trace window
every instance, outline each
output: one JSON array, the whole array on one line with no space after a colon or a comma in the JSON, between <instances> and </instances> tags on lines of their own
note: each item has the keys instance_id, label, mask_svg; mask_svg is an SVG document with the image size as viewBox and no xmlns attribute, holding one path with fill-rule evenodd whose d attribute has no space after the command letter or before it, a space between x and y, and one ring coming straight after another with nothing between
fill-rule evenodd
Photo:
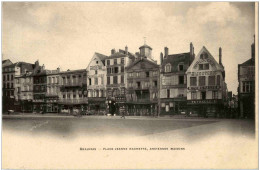
<instances>
[{"instance_id":1,"label":"window","mask_svg":"<svg viewBox=\"0 0 260 170\"><path fill-rule=\"evenodd\" d=\"M129 73L129 77L133 77L133 73Z\"/></svg>"},{"instance_id":2,"label":"window","mask_svg":"<svg viewBox=\"0 0 260 170\"><path fill-rule=\"evenodd\" d=\"M200 59L207 59L208 58L208 54L206 53L204 53L200 55Z\"/></svg>"},{"instance_id":3,"label":"window","mask_svg":"<svg viewBox=\"0 0 260 170\"><path fill-rule=\"evenodd\" d=\"M242 88L243 91L242 92L246 93L253 92L253 85L252 87L253 83L252 81L244 81L243 83L242 81L242 86L243 90Z\"/></svg>"},{"instance_id":4,"label":"window","mask_svg":"<svg viewBox=\"0 0 260 170\"><path fill-rule=\"evenodd\" d=\"M201 93L201 99L204 100L206 99L206 92L204 91L202 92Z\"/></svg>"},{"instance_id":5,"label":"window","mask_svg":"<svg viewBox=\"0 0 260 170\"><path fill-rule=\"evenodd\" d=\"M67 84L66 83L66 79L67 78L63 77L63 85Z\"/></svg>"},{"instance_id":6,"label":"window","mask_svg":"<svg viewBox=\"0 0 260 170\"><path fill-rule=\"evenodd\" d=\"M205 76L199 76L199 86L205 86Z\"/></svg>"},{"instance_id":7,"label":"window","mask_svg":"<svg viewBox=\"0 0 260 170\"><path fill-rule=\"evenodd\" d=\"M91 78L89 78L89 85L93 84L91 82Z\"/></svg>"},{"instance_id":8,"label":"window","mask_svg":"<svg viewBox=\"0 0 260 170\"><path fill-rule=\"evenodd\" d=\"M121 71L123 74L124 70L124 66L121 66Z\"/></svg>"},{"instance_id":9,"label":"window","mask_svg":"<svg viewBox=\"0 0 260 170\"><path fill-rule=\"evenodd\" d=\"M209 64L207 63L208 64L204 64L204 70L208 70L209 68Z\"/></svg>"},{"instance_id":10,"label":"window","mask_svg":"<svg viewBox=\"0 0 260 170\"><path fill-rule=\"evenodd\" d=\"M209 68L209 64L208 63L206 64L199 64L199 70L208 70Z\"/></svg>"},{"instance_id":11,"label":"window","mask_svg":"<svg viewBox=\"0 0 260 170\"><path fill-rule=\"evenodd\" d=\"M165 72L171 72L171 65L169 64L168 63L165 67Z\"/></svg>"},{"instance_id":12,"label":"window","mask_svg":"<svg viewBox=\"0 0 260 170\"><path fill-rule=\"evenodd\" d=\"M64 100L66 97L66 95L63 95Z\"/></svg>"},{"instance_id":13,"label":"window","mask_svg":"<svg viewBox=\"0 0 260 170\"><path fill-rule=\"evenodd\" d=\"M98 61L96 61L96 64L98 64Z\"/></svg>"},{"instance_id":14,"label":"window","mask_svg":"<svg viewBox=\"0 0 260 170\"><path fill-rule=\"evenodd\" d=\"M137 82L137 87L140 88L141 87L141 83L139 82Z\"/></svg>"},{"instance_id":15,"label":"window","mask_svg":"<svg viewBox=\"0 0 260 170\"><path fill-rule=\"evenodd\" d=\"M124 64L124 58L121 58L121 64Z\"/></svg>"},{"instance_id":16,"label":"window","mask_svg":"<svg viewBox=\"0 0 260 170\"><path fill-rule=\"evenodd\" d=\"M48 77L48 81L50 82L47 83L51 84L51 77Z\"/></svg>"},{"instance_id":17,"label":"window","mask_svg":"<svg viewBox=\"0 0 260 170\"><path fill-rule=\"evenodd\" d=\"M56 82L58 85L59 81L59 76L57 76L56 78Z\"/></svg>"},{"instance_id":18,"label":"window","mask_svg":"<svg viewBox=\"0 0 260 170\"><path fill-rule=\"evenodd\" d=\"M98 78L95 78L95 85L98 85Z\"/></svg>"},{"instance_id":19,"label":"window","mask_svg":"<svg viewBox=\"0 0 260 170\"><path fill-rule=\"evenodd\" d=\"M149 72L146 72L146 77L149 77Z\"/></svg>"},{"instance_id":20,"label":"window","mask_svg":"<svg viewBox=\"0 0 260 170\"><path fill-rule=\"evenodd\" d=\"M197 86L197 77L190 77L190 86Z\"/></svg>"},{"instance_id":21,"label":"window","mask_svg":"<svg viewBox=\"0 0 260 170\"><path fill-rule=\"evenodd\" d=\"M118 83L118 79L117 76L113 76L113 84L117 84Z\"/></svg>"},{"instance_id":22,"label":"window","mask_svg":"<svg viewBox=\"0 0 260 170\"><path fill-rule=\"evenodd\" d=\"M170 89L167 89L167 98L170 98Z\"/></svg>"},{"instance_id":23,"label":"window","mask_svg":"<svg viewBox=\"0 0 260 170\"><path fill-rule=\"evenodd\" d=\"M180 64L179 67L179 71L183 71L184 69L184 68L183 64Z\"/></svg>"},{"instance_id":24,"label":"window","mask_svg":"<svg viewBox=\"0 0 260 170\"><path fill-rule=\"evenodd\" d=\"M218 91L212 91L212 98L214 99L218 99Z\"/></svg>"},{"instance_id":25,"label":"window","mask_svg":"<svg viewBox=\"0 0 260 170\"><path fill-rule=\"evenodd\" d=\"M76 94L73 94L73 98L76 98Z\"/></svg>"},{"instance_id":26,"label":"window","mask_svg":"<svg viewBox=\"0 0 260 170\"><path fill-rule=\"evenodd\" d=\"M118 67L114 67L114 73L118 73Z\"/></svg>"},{"instance_id":27,"label":"window","mask_svg":"<svg viewBox=\"0 0 260 170\"><path fill-rule=\"evenodd\" d=\"M13 80L13 75L11 75L11 80Z\"/></svg>"},{"instance_id":28,"label":"window","mask_svg":"<svg viewBox=\"0 0 260 170\"><path fill-rule=\"evenodd\" d=\"M157 87L157 81L154 81L154 87Z\"/></svg>"},{"instance_id":29,"label":"window","mask_svg":"<svg viewBox=\"0 0 260 170\"><path fill-rule=\"evenodd\" d=\"M107 74L110 74L110 68L107 68Z\"/></svg>"},{"instance_id":30,"label":"window","mask_svg":"<svg viewBox=\"0 0 260 170\"><path fill-rule=\"evenodd\" d=\"M197 99L197 93L195 92L191 92L191 99Z\"/></svg>"},{"instance_id":31,"label":"window","mask_svg":"<svg viewBox=\"0 0 260 170\"><path fill-rule=\"evenodd\" d=\"M95 70L95 74L98 74L98 72L99 71Z\"/></svg>"},{"instance_id":32,"label":"window","mask_svg":"<svg viewBox=\"0 0 260 170\"><path fill-rule=\"evenodd\" d=\"M203 64L199 64L199 70L203 70Z\"/></svg>"},{"instance_id":33,"label":"window","mask_svg":"<svg viewBox=\"0 0 260 170\"><path fill-rule=\"evenodd\" d=\"M124 84L124 75L121 75L121 83Z\"/></svg>"},{"instance_id":34,"label":"window","mask_svg":"<svg viewBox=\"0 0 260 170\"><path fill-rule=\"evenodd\" d=\"M136 75L138 77L140 77L140 72L137 72Z\"/></svg>"},{"instance_id":35,"label":"window","mask_svg":"<svg viewBox=\"0 0 260 170\"><path fill-rule=\"evenodd\" d=\"M107 66L111 65L110 64L110 60L107 60Z\"/></svg>"},{"instance_id":36,"label":"window","mask_svg":"<svg viewBox=\"0 0 260 170\"><path fill-rule=\"evenodd\" d=\"M184 76L179 76L179 84L184 84Z\"/></svg>"},{"instance_id":37,"label":"window","mask_svg":"<svg viewBox=\"0 0 260 170\"><path fill-rule=\"evenodd\" d=\"M110 77L108 75L107 80L107 85L110 85Z\"/></svg>"},{"instance_id":38,"label":"window","mask_svg":"<svg viewBox=\"0 0 260 170\"><path fill-rule=\"evenodd\" d=\"M117 59L114 59L114 65L118 64L117 63Z\"/></svg>"},{"instance_id":39,"label":"window","mask_svg":"<svg viewBox=\"0 0 260 170\"><path fill-rule=\"evenodd\" d=\"M67 94L67 98L70 99L70 94Z\"/></svg>"},{"instance_id":40,"label":"window","mask_svg":"<svg viewBox=\"0 0 260 170\"><path fill-rule=\"evenodd\" d=\"M157 76L158 74L157 70L156 72L155 70L153 73L153 76Z\"/></svg>"},{"instance_id":41,"label":"window","mask_svg":"<svg viewBox=\"0 0 260 170\"><path fill-rule=\"evenodd\" d=\"M217 75L217 85L220 86L220 75Z\"/></svg>"},{"instance_id":42,"label":"window","mask_svg":"<svg viewBox=\"0 0 260 170\"><path fill-rule=\"evenodd\" d=\"M215 76L209 76L209 80L208 85L210 86L214 86L215 84Z\"/></svg>"},{"instance_id":43,"label":"window","mask_svg":"<svg viewBox=\"0 0 260 170\"><path fill-rule=\"evenodd\" d=\"M104 77L101 77L101 83L103 86L104 82Z\"/></svg>"},{"instance_id":44,"label":"window","mask_svg":"<svg viewBox=\"0 0 260 170\"><path fill-rule=\"evenodd\" d=\"M52 83L55 83L55 77L52 77Z\"/></svg>"},{"instance_id":45,"label":"window","mask_svg":"<svg viewBox=\"0 0 260 170\"><path fill-rule=\"evenodd\" d=\"M154 92L153 95L153 99L156 99L157 97L157 92Z\"/></svg>"},{"instance_id":46,"label":"window","mask_svg":"<svg viewBox=\"0 0 260 170\"><path fill-rule=\"evenodd\" d=\"M7 75L7 81L9 81L9 75Z\"/></svg>"},{"instance_id":47,"label":"window","mask_svg":"<svg viewBox=\"0 0 260 170\"><path fill-rule=\"evenodd\" d=\"M11 88L13 88L13 83L11 83Z\"/></svg>"}]
</instances>

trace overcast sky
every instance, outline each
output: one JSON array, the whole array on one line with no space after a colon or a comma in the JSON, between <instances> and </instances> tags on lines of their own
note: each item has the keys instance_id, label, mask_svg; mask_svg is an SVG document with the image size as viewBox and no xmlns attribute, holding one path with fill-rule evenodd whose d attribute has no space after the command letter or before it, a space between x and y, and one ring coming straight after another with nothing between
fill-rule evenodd
<instances>
[{"instance_id":1,"label":"overcast sky","mask_svg":"<svg viewBox=\"0 0 260 170\"><path fill-rule=\"evenodd\" d=\"M76 2L2 2L2 47L3 59L9 59L13 62L23 61L34 63L37 59L49 69L56 69L59 65L63 70L72 69L79 69L86 68L95 51L109 56L111 48L122 49L127 45L130 52L136 53L144 42L143 37L147 37L145 42L153 48L153 56L159 63L159 56L161 51L162 53L166 45L169 49L169 54L188 52L190 42L193 42L196 55L204 45L218 61L218 48L222 47L223 63L226 69L226 81L228 85L228 89L236 93L238 84L237 79L237 65L245 61L251 57L251 46L255 29L254 18L254 3L202 2Z\"/></svg>"}]
</instances>

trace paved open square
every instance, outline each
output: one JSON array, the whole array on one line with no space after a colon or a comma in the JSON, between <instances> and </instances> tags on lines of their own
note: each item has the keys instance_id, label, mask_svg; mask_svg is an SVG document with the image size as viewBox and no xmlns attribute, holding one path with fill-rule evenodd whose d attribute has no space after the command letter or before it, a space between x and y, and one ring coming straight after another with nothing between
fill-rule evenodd
<instances>
[{"instance_id":1,"label":"paved open square","mask_svg":"<svg viewBox=\"0 0 260 170\"><path fill-rule=\"evenodd\" d=\"M170 134L176 134L179 130L187 128L191 130L187 136L192 136L197 139L201 135L208 135L214 128L214 133L222 132L224 131L231 134L240 134L252 137L254 136L254 121L246 120L218 119L181 119L167 118L159 117L161 118L147 117L127 117L123 119L119 116L86 116L82 117L60 116L32 116L28 115L22 116L15 115L13 116L5 116L3 119L3 131L7 130L16 133L21 133L35 136L50 134L56 137L68 138L80 136L91 136L95 137L102 136L122 136L126 137L153 136L156 138L156 135L164 133L168 137L165 133L170 132ZM199 135L194 136L194 134L198 134L193 129L200 126Z\"/></svg>"}]
</instances>

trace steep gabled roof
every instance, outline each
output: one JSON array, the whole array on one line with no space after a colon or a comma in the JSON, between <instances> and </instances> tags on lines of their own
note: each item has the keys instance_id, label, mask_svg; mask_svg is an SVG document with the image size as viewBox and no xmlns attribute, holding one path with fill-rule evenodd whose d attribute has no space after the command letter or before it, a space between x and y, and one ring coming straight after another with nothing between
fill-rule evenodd
<instances>
[{"instance_id":1,"label":"steep gabled roof","mask_svg":"<svg viewBox=\"0 0 260 170\"><path fill-rule=\"evenodd\" d=\"M104 55L99 53L95 52L96 56L100 58L100 60L104 60L108 57Z\"/></svg>"},{"instance_id":2,"label":"steep gabled roof","mask_svg":"<svg viewBox=\"0 0 260 170\"><path fill-rule=\"evenodd\" d=\"M98 58L103 64L104 66L105 64L105 59L109 57L102 54L95 52L88 65L87 67L88 69L90 65L92 60L94 60L94 58Z\"/></svg>"},{"instance_id":3,"label":"steep gabled roof","mask_svg":"<svg viewBox=\"0 0 260 170\"><path fill-rule=\"evenodd\" d=\"M188 52L186 53L173 54L167 56L169 57L164 58L162 64L161 63L162 68L162 72L164 72L164 68L166 64L170 63L171 65L171 72L176 72L178 71L178 67L179 63L183 63L184 65L188 65L189 67L190 63L190 58L191 60L190 52ZM184 70L188 69L189 68L184 68Z\"/></svg>"},{"instance_id":4,"label":"steep gabled roof","mask_svg":"<svg viewBox=\"0 0 260 170\"><path fill-rule=\"evenodd\" d=\"M205 46L203 46L199 53L198 53L190 66L186 72L186 73L191 72L193 72L194 66L200 59L200 55L203 53L207 53L208 55L208 59L210 59L213 63L214 61L215 66L214 66L216 70L220 70L220 71L224 72L224 67L219 64L207 49Z\"/></svg>"}]
</instances>

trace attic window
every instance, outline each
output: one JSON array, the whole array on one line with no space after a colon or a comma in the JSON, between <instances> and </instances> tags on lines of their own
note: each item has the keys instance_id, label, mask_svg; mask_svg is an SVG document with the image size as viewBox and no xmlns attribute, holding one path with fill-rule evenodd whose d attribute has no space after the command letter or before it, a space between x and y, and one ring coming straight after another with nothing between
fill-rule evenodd
<instances>
[{"instance_id":1,"label":"attic window","mask_svg":"<svg viewBox=\"0 0 260 170\"><path fill-rule=\"evenodd\" d=\"M183 64L180 64L179 67L179 71L183 71L184 69L184 68Z\"/></svg>"},{"instance_id":2,"label":"attic window","mask_svg":"<svg viewBox=\"0 0 260 170\"><path fill-rule=\"evenodd\" d=\"M200 59L207 59L208 58L208 54L206 53L204 53L200 55Z\"/></svg>"},{"instance_id":3,"label":"attic window","mask_svg":"<svg viewBox=\"0 0 260 170\"><path fill-rule=\"evenodd\" d=\"M96 61L96 64L98 64L98 61Z\"/></svg>"},{"instance_id":4,"label":"attic window","mask_svg":"<svg viewBox=\"0 0 260 170\"><path fill-rule=\"evenodd\" d=\"M165 67L165 72L171 72L171 64L167 64Z\"/></svg>"}]
</instances>

